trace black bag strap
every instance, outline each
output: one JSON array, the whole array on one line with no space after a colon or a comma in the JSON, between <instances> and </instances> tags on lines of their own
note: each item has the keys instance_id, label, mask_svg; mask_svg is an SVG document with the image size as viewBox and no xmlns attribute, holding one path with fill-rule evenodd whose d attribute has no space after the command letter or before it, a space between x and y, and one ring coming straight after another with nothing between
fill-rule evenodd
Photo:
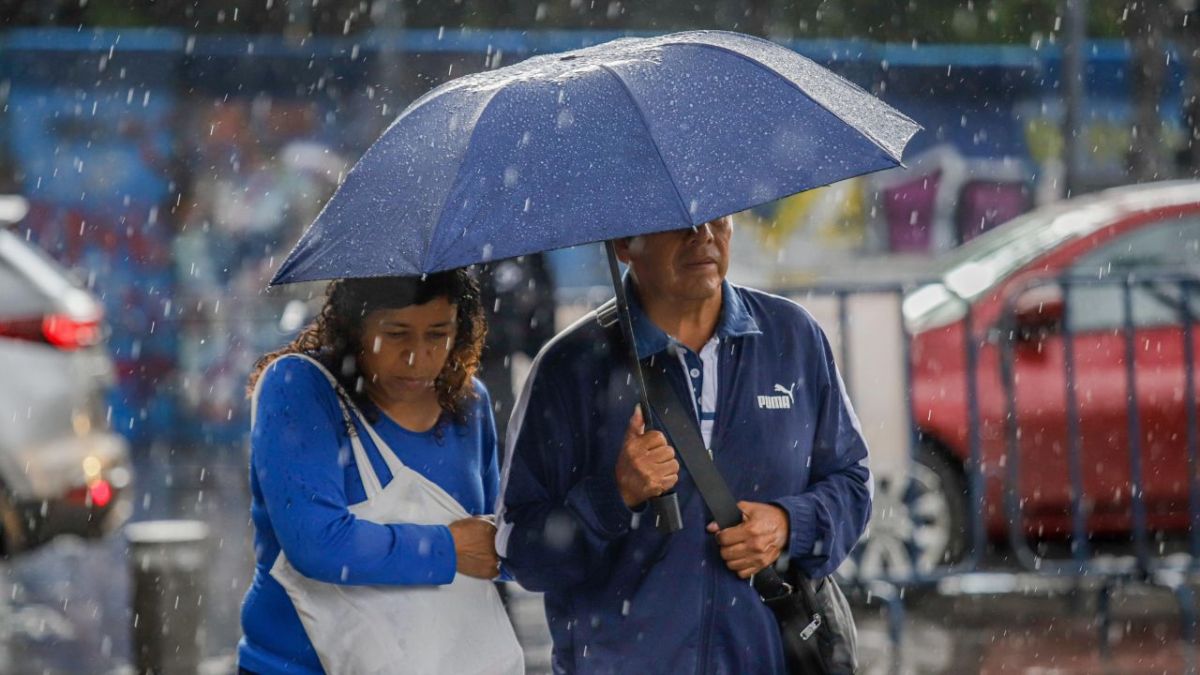
<instances>
[{"instance_id":1,"label":"black bag strap","mask_svg":"<svg viewBox=\"0 0 1200 675\"><path fill-rule=\"evenodd\" d=\"M672 386L664 366L653 362L645 371L645 384L650 403L697 488L701 497L721 529L735 526L743 521L743 516L727 484L719 472L706 448L691 406L685 404ZM791 594L794 588L783 580L772 566L767 566L753 577L753 586L764 601L775 600Z\"/></svg>"},{"instance_id":2,"label":"black bag strap","mask_svg":"<svg viewBox=\"0 0 1200 675\"><path fill-rule=\"evenodd\" d=\"M743 515L726 483L711 458L697 427L692 412L694 408L682 402L668 380L668 375L660 364L654 364L645 370L647 393L652 407L670 438L677 452L692 478L703 500L721 529L735 526L743 521Z\"/></svg>"}]
</instances>

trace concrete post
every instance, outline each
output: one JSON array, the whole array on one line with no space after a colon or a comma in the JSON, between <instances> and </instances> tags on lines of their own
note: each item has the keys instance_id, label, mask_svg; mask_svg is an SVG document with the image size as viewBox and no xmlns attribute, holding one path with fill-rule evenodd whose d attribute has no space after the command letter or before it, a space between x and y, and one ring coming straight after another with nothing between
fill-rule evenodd
<instances>
[{"instance_id":1,"label":"concrete post","mask_svg":"<svg viewBox=\"0 0 1200 675\"><path fill-rule=\"evenodd\" d=\"M133 522L125 528L129 549L129 561L132 580L132 648L135 671L140 675L195 675L200 664L203 639L203 598L205 583L205 566L208 556L209 527L203 522L183 520Z\"/></svg>"}]
</instances>

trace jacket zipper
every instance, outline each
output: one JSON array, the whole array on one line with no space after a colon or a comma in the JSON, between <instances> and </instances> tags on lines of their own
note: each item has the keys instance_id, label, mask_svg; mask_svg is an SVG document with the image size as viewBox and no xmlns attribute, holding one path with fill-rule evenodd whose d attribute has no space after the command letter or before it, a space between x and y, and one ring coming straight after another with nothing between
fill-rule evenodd
<instances>
[{"instance_id":1,"label":"jacket zipper","mask_svg":"<svg viewBox=\"0 0 1200 675\"><path fill-rule=\"evenodd\" d=\"M722 403L728 399L731 379L728 375L733 372L734 344L730 339L723 339L718 348L719 357L717 370L718 378L717 399L715 407L715 418L711 434L712 442L707 449L715 461L715 453L723 426ZM718 569L709 563L707 573L706 605L704 609L702 635L698 665L698 673L704 675L708 673L708 653L715 616L714 608L717 576ZM718 556L716 565L721 562Z\"/></svg>"}]
</instances>

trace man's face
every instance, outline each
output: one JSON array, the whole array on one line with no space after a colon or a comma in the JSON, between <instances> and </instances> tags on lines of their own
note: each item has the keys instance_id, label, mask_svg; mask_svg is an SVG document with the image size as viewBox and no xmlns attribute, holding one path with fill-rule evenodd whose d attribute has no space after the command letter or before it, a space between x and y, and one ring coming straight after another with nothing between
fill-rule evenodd
<instances>
[{"instance_id":1,"label":"man's face","mask_svg":"<svg viewBox=\"0 0 1200 675\"><path fill-rule=\"evenodd\" d=\"M616 245L618 257L629 265L641 294L682 301L709 299L718 293L728 270L732 223L730 217L722 217L698 227L648 235L618 241Z\"/></svg>"}]
</instances>

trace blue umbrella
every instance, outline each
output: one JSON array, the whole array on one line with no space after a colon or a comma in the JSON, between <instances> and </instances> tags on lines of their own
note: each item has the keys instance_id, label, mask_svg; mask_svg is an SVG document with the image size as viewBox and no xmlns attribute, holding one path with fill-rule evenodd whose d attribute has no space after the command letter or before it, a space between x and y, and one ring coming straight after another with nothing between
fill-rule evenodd
<instances>
[{"instance_id":1,"label":"blue umbrella","mask_svg":"<svg viewBox=\"0 0 1200 675\"><path fill-rule=\"evenodd\" d=\"M735 32L694 31L649 38L628 38L565 53L535 57L511 66L467 76L443 84L409 105L367 151L279 269L271 284L349 277L421 274L585 243L689 227L801 191L898 165L904 147L920 126L855 85L784 47Z\"/></svg>"},{"instance_id":2,"label":"blue umbrella","mask_svg":"<svg viewBox=\"0 0 1200 675\"><path fill-rule=\"evenodd\" d=\"M422 274L596 241L606 241L618 312L644 412L649 410L612 239L690 227L795 193L898 165L904 147L920 126L850 82L787 49L760 39L730 32L696 31L651 38L622 39L584 49L532 58L512 66L462 77L434 89L405 109L357 164L277 272L271 284L339 278ZM660 529L669 532L682 527L674 493L653 500Z\"/></svg>"}]
</instances>

